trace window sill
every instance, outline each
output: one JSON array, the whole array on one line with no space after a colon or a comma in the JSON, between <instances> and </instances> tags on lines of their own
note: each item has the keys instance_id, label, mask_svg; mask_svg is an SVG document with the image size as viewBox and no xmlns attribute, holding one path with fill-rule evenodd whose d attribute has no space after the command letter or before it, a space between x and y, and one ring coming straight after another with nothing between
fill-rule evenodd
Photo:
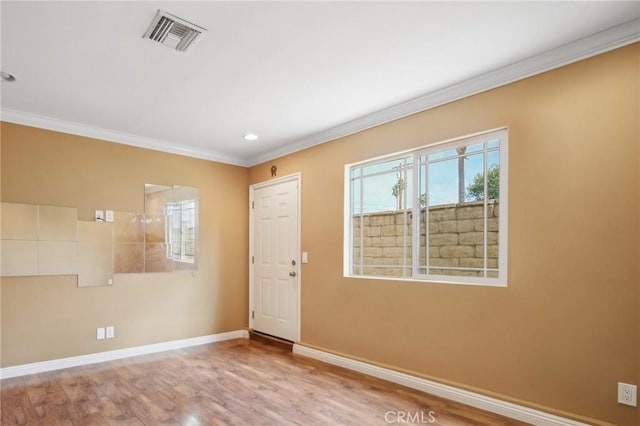
<instances>
[{"instance_id":1,"label":"window sill","mask_svg":"<svg viewBox=\"0 0 640 426\"><path fill-rule=\"evenodd\" d=\"M401 282L433 284L464 285L490 287L502 287L506 289L507 285L506 281L501 281L497 279L492 279L489 281L479 281L478 279L468 280L458 280L454 281L452 280L426 279L406 277L379 276L371 275L354 275L344 274L342 277L352 279L379 280Z\"/></svg>"}]
</instances>

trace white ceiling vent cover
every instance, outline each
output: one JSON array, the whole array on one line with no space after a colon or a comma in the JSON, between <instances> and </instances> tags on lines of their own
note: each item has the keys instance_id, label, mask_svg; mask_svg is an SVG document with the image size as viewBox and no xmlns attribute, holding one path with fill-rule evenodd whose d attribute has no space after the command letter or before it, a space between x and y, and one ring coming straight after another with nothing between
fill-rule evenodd
<instances>
[{"instance_id":1,"label":"white ceiling vent cover","mask_svg":"<svg viewBox=\"0 0 640 426\"><path fill-rule=\"evenodd\" d=\"M143 38L147 38L179 51L186 52L196 44L204 35L207 30L159 9L156 15L150 25Z\"/></svg>"}]
</instances>

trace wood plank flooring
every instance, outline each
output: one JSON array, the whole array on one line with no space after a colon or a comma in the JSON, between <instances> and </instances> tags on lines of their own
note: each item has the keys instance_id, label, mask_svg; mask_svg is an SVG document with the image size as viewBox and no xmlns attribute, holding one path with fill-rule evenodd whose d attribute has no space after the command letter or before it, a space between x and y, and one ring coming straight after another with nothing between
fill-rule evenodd
<instances>
[{"instance_id":1,"label":"wood plank flooring","mask_svg":"<svg viewBox=\"0 0 640 426\"><path fill-rule=\"evenodd\" d=\"M189 426L210 425L399 425L415 424L452 425L521 425L526 424L457 403L428 395L408 388L296 355L286 350L254 340L239 339L229 341L4 380L1 380L1 426L24 425L177 425Z\"/></svg>"}]
</instances>

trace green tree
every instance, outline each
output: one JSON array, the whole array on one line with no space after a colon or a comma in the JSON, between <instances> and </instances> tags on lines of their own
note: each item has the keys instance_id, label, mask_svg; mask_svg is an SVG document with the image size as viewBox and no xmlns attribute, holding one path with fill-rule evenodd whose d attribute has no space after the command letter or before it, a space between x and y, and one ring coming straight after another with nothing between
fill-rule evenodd
<instances>
[{"instance_id":1,"label":"green tree","mask_svg":"<svg viewBox=\"0 0 640 426\"><path fill-rule=\"evenodd\" d=\"M397 182L396 183L392 188L392 194L396 199L396 207L399 211L400 210L402 209L403 199L405 189L405 185L403 177L399 177Z\"/></svg>"},{"instance_id":2,"label":"green tree","mask_svg":"<svg viewBox=\"0 0 640 426\"><path fill-rule=\"evenodd\" d=\"M484 199L484 177L482 173L477 173L467 187L467 200L472 201L480 201ZM487 194L489 199L499 199L499 166L495 164L487 170Z\"/></svg>"}]
</instances>

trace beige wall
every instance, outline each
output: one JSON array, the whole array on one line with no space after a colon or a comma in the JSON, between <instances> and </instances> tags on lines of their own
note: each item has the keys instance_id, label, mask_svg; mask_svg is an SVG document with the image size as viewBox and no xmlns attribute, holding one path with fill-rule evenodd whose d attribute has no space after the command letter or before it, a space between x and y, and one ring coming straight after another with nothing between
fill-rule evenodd
<instances>
[{"instance_id":1,"label":"beige wall","mask_svg":"<svg viewBox=\"0 0 640 426\"><path fill-rule=\"evenodd\" d=\"M247 327L248 295L247 281L248 219L247 170L243 168L22 126L3 123L1 130L1 201L78 207L79 220L91 220L95 209L144 212L144 183L196 186L200 194L200 260L198 271L116 275L112 287L76 288L74 276L1 278L2 367L242 329ZM96 341L96 326L116 325L116 339Z\"/></svg>"},{"instance_id":2,"label":"beige wall","mask_svg":"<svg viewBox=\"0 0 640 426\"><path fill-rule=\"evenodd\" d=\"M3 358L2 354L3 350L2 339L2 283L2 278L0 275L0 367L3 366ZM2 131L4 127L5 123L0 120L0 201L2 192L1 189L1 173L2 167L1 169L2 159ZM0 209L0 224L2 220L2 209ZM1 252L1 246L0 249Z\"/></svg>"},{"instance_id":3,"label":"beige wall","mask_svg":"<svg viewBox=\"0 0 640 426\"><path fill-rule=\"evenodd\" d=\"M574 64L251 168L250 183L268 180L270 165L278 165L279 176L302 171L302 247L309 252L309 263L302 268L302 342L313 346L386 365L541 406L622 425L640 424L639 409L616 404L617 381L640 384L639 364L640 354L639 185L639 44ZM344 164L504 125L509 126L509 287L499 288L342 278Z\"/></svg>"},{"instance_id":4,"label":"beige wall","mask_svg":"<svg viewBox=\"0 0 640 426\"><path fill-rule=\"evenodd\" d=\"M95 208L143 212L143 183L191 185L200 188L200 267L196 273L117 275L114 286L78 289L70 277L4 278L1 284L1 365L8 366L239 329L247 326L248 184L270 179L269 166L276 164L280 176L299 171L303 173L302 242L311 259L302 269L302 343L536 406L623 425L639 424L639 410L616 404L616 382L640 383L640 239L639 46L634 45L251 168L251 170L5 123L1 127L1 201L78 206L81 220L90 220ZM504 125L510 128L509 287L496 288L342 278L343 164ZM116 340L95 341L95 327L116 325Z\"/></svg>"}]
</instances>

